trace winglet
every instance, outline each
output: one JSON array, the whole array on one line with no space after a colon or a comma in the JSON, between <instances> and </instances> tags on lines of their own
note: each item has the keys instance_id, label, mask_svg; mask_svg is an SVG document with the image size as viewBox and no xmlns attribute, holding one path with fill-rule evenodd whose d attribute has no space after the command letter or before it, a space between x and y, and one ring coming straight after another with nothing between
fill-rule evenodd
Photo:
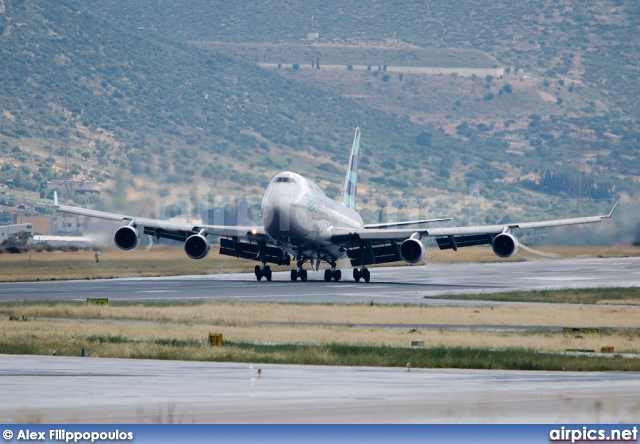
<instances>
[{"instance_id":1,"label":"winglet","mask_svg":"<svg viewBox=\"0 0 640 444\"><path fill-rule=\"evenodd\" d=\"M57 191L54 191L54 206L58 207L59 206L58 201Z\"/></svg>"},{"instance_id":2,"label":"winglet","mask_svg":"<svg viewBox=\"0 0 640 444\"><path fill-rule=\"evenodd\" d=\"M615 210L618 205L619 201L618 200L610 212L607 216L604 217L608 218L611 218Z\"/></svg>"}]
</instances>

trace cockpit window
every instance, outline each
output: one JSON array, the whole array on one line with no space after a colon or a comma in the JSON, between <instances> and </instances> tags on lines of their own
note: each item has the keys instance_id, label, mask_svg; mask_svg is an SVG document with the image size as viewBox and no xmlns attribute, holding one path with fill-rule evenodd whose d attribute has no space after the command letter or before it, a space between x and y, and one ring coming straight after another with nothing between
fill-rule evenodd
<instances>
[{"instance_id":1,"label":"cockpit window","mask_svg":"<svg viewBox=\"0 0 640 444\"><path fill-rule=\"evenodd\" d=\"M294 178L286 177L278 177L276 180L276 182L292 183L296 183L295 179Z\"/></svg>"}]
</instances>

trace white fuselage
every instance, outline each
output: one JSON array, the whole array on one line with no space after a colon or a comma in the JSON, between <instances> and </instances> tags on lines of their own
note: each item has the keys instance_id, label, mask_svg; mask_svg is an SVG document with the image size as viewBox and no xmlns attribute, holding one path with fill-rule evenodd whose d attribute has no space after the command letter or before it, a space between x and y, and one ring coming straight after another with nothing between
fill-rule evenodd
<instances>
[{"instance_id":1,"label":"white fuselage","mask_svg":"<svg viewBox=\"0 0 640 444\"><path fill-rule=\"evenodd\" d=\"M363 228L363 221L359 214L355 211L327 197L315 183L297 174L289 172L282 172L275 176L267 188L263 197L261 218L264 229L278 247L296 256L303 255L310 258L324 258L340 259L346 254L340 247L331 242L331 227Z\"/></svg>"}]
</instances>

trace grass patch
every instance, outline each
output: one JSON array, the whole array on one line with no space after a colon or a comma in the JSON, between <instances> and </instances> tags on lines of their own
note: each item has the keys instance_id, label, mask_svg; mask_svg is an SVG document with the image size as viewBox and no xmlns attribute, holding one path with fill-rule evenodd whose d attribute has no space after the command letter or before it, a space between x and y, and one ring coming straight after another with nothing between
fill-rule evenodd
<instances>
[{"instance_id":1,"label":"grass patch","mask_svg":"<svg viewBox=\"0 0 640 444\"><path fill-rule=\"evenodd\" d=\"M420 349L401 347L334 344L313 345L293 344L266 344L242 342L228 342L222 347L212 347L202 341L180 341L168 339L143 342L119 336L74 338L91 346L98 346L99 354L91 353L101 357L222 362L249 362L259 364L280 364L385 367L406 367L409 362L412 368L443 368L488 369L568 371L640 371L640 362L636 359L627 359L617 355L610 357L579 356L539 352L520 348L497 350L463 347L437 347ZM0 349L3 353L40 355L49 354L51 347L55 345L49 341L37 340L19 344L0 341ZM56 351L57 356L78 356L77 351L61 345ZM128 348L113 346L127 344Z\"/></svg>"},{"instance_id":2,"label":"grass patch","mask_svg":"<svg viewBox=\"0 0 640 444\"><path fill-rule=\"evenodd\" d=\"M634 287L628 288L605 288L583 289L548 290L534 291L521 291L487 294L455 295L444 295L439 297L439 299L515 302L559 303L568 304L607 304L640 305L640 288Z\"/></svg>"},{"instance_id":3,"label":"grass patch","mask_svg":"<svg viewBox=\"0 0 640 444\"><path fill-rule=\"evenodd\" d=\"M84 348L88 356L95 357L331 365L404 367L409 361L413 367L485 368L567 370L640 370L640 360L562 355L556 353L570 349L600 350L601 346L614 346L617 353L640 353L640 331L637 327L640 307L584 306L560 305L551 309L543 305L465 306L407 306L230 302L214 301L194 304L189 301L178 301L168 305L155 302L113 304L105 306L89 305L79 302L0 302L0 353L79 356ZM531 331L503 331L491 329L458 330L446 325L525 325L542 327ZM599 327L603 334L571 333L544 329L544 326ZM223 334L225 347L208 346L208 334L214 332ZM414 340L422 340L427 348L419 349L406 347ZM428 328L425 324L437 324L443 328Z\"/></svg>"}]
</instances>

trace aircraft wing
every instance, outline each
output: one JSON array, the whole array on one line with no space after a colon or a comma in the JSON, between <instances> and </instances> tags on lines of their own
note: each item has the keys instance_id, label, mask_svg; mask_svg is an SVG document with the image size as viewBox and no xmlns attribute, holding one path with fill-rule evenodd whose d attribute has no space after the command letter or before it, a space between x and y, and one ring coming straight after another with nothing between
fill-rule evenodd
<instances>
[{"instance_id":1,"label":"aircraft wing","mask_svg":"<svg viewBox=\"0 0 640 444\"><path fill-rule=\"evenodd\" d=\"M215 235L229 237L252 238L250 239L270 241L262 226L228 226L186 223L137 217L126 215L87 209L72 206L58 205L56 200L56 209L60 212L102 219L122 222L143 227L145 234L153 235L158 238L162 237L171 239L184 240L188 235L197 234L204 230L204 234Z\"/></svg>"},{"instance_id":2,"label":"aircraft wing","mask_svg":"<svg viewBox=\"0 0 640 444\"><path fill-rule=\"evenodd\" d=\"M453 218L439 218L437 219L430 219L409 221L395 222L390 223L372 224L368 224L363 227L366 229L374 229L394 227L403 226L425 224L441 222L449 221Z\"/></svg>"},{"instance_id":3,"label":"aircraft wing","mask_svg":"<svg viewBox=\"0 0 640 444\"><path fill-rule=\"evenodd\" d=\"M458 246L478 245L478 243L464 244L467 238L471 239L478 236L490 236L508 232L514 229L528 229L597 223L612 216L616 204L608 215L595 216L561 219L536 222L514 223L479 226L432 228L416 228L378 229L364 228L360 229L342 228L333 228L331 240L340 244L350 244L360 241L367 241L372 243L388 241L401 241L409 238L417 233L421 237L444 237L455 240Z\"/></svg>"}]
</instances>

